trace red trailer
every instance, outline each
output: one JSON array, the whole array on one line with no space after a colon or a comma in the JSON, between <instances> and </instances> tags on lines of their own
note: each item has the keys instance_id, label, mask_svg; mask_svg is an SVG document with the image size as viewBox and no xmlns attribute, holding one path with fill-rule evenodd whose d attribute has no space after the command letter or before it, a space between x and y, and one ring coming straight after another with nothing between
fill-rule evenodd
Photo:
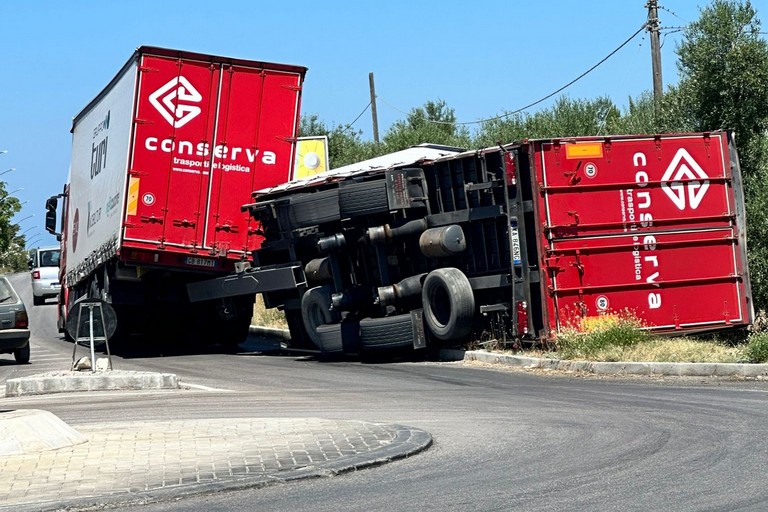
<instances>
[{"instance_id":1,"label":"red trailer","mask_svg":"<svg viewBox=\"0 0 768 512\"><path fill-rule=\"evenodd\" d=\"M302 85L306 69L302 67L143 46L138 49L109 84L73 119L72 158L68 187L64 191L67 223L61 231L65 253L63 313L81 298L103 298L114 305L122 330L164 326L166 332L179 332L179 325L201 324L191 330L216 335L234 343L246 335L253 301L243 298L216 301L190 309L185 290L186 283L232 272L235 262L248 258L261 242L256 222L239 207L249 201L252 190L287 182L293 165ZM48 201L53 221L46 228L55 233L55 201Z\"/></svg>"},{"instance_id":2,"label":"red trailer","mask_svg":"<svg viewBox=\"0 0 768 512\"><path fill-rule=\"evenodd\" d=\"M247 208L264 226L266 241L253 255L257 267L207 283L189 285L194 300L257 292L263 292L267 305L285 309L294 341L309 340L326 353L422 347L432 343L459 343L488 336L515 343L550 339L565 327L579 327L594 317L628 314L636 316L652 331L684 333L750 325L753 319L746 251L746 226L739 163L733 140L727 131L694 134L565 138L527 141L464 153L436 148L442 155L405 161L399 157L364 163L303 182L261 191Z\"/></svg>"}]
</instances>

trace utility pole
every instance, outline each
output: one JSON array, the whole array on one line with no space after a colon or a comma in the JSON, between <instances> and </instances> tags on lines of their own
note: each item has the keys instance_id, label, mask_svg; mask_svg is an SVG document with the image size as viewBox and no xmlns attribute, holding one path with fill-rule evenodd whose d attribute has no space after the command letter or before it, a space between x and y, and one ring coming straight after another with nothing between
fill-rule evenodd
<instances>
[{"instance_id":1,"label":"utility pole","mask_svg":"<svg viewBox=\"0 0 768 512\"><path fill-rule=\"evenodd\" d=\"M376 98L374 80L374 75L372 71L369 74L370 95L371 101L371 108L373 128L373 138L375 143L378 144L379 142L378 124L376 102Z\"/></svg>"},{"instance_id":2,"label":"utility pole","mask_svg":"<svg viewBox=\"0 0 768 512\"><path fill-rule=\"evenodd\" d=\"M660 43L659 39L660 25L658 17L658 0L649 0L646 6L648 9L648 14L647 29L650 34L650 39L652 59L653 87L654 104L655 112L659 114L661 100L663 92Z\"/></svg>"}]
</instances>

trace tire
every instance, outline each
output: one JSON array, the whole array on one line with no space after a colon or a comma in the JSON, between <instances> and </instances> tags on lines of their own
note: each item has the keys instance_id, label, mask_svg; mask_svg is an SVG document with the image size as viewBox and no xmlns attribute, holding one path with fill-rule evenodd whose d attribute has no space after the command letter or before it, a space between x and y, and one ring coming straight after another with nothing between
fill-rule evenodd
<instances>
[{"instance_id":1,"label":"tire","mask_svg":"<svg viewBox=\"0 0 768 512\"><path fill-rule=\"evenodd\" d=\"M44 297L40 297L33 295L33 305L36 306L43 305L45 301L45 299Z\"/></svg>"},{"instance_id":2,"label":"tire","mask_svg":"<svg viewBox=\"0 0 768 512\"><path fill-rule=\"evenodd\" d=\"M442 268L430 272L423 283L422 298L424 309L424 320L431 333L438 339L445 341L457 340L468 335L471 330L475 312L475 305L474 294L468 279L464 273L455 268Z\"/></svg>"},{"instance_id":3,"label":"tire","mask_svg":"<svg viewBox=\"0 0 768 512\"><path fill-rule=\"evenodd\" d=\"M411 314L405 314L379 318L367 318L360 321L360 340L364 351L374 351L389 350L407 348L413 348L414 342L414 333L413 322Z\"/></svg>"},{"instance_id":4,"label":"tire","mask_svg":"<svg viewBox=\"0 0 768 512\"><path fill-rule=\"evenodd\" d=\"M301 300L301 305L302 317L305 330L309 338L318 348L322 349L322 341L317 333L317 329L320 325L337 323L341 320L339 313L331 310L331 301L332 287L328 285L321 286L312 288L305 293Z\"/></svg>"},{"instance_id":5,"label":"tire","mask_svg":"<svg viewBox=\"0 0 768 512\"><path fill-rule=\"evenodd\" d=\"M340 323L334 324L321 325L316 328L316 332L319 342L319 347L323 353L330 354L347 354L357 352L360 348L360 344L359 323L355 321L345 321Z\"/></svg>"},{"instance_id":6,"label":"tire","mask_svg":"<svg viewBox=\"0 0 768 512\"><path fill-rule=\"evenodd\" d=\"M27 345L21 348L14 350L13 354L17 364L28 364L30 360L30 347L28 342Z\"/></svg>"},{"instance_id":7,"label":"tire","mask_svg":"<svg viewBox=\"0 0 768 512\"><path fill-rule=\"evenodd\" d=\"M307 350L315 349L316 347L309 337L305 329L303 320L301 310L297 309L285 309L284 311L290 334L290 339L288 343L289 348Z\"/></svg>"}]
</instances>

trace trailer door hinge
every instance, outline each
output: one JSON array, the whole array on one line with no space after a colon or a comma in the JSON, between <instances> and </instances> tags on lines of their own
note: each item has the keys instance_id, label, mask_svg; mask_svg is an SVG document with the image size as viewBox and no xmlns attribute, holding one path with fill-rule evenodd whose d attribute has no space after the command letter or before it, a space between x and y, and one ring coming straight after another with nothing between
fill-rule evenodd
<instances>
[{"instance_id":1,"label":"trailer door hinge","mask_svg":"<svg viewBox=\"0 0 768 512\"><path fill-rule=\"evenodd\" d=\"M302 86L290 85L283 85L282 87L291 91L296 92L302 91Z\"/></svg>"},{"instance_id":2,"label":"trailer door hinge","mask_svg":"<svg viewBox=\"0 0 768 512\"><path fill-rule=\"evenodd\" d=\"M234 233L238 233L239 229L237 225L228 224L225 224L221 225L216 225L215 228L216 231L224 231Z\"/></svg>"},{"instance_id":3,"label":"trailer door hinge","mask_svg":"<svg viewBox=\"0 0 768 512\"><path fill-rule=\"evenodd\" d=\"M141 216L140 218L141 222L154 224L155 223L163 224L163 219L158 217L153 216Z\"/></svg>"},{"instance_id":4,"label":"trailer door hinge","mask_svg":"<svg viewBox=\"0 0 768 512\"><path fill-rule=\"evenodd\" d=\"M185 219L176 219L172 221L173 226L178 227L183 227L185 228L190 227L194 227L196 226L196 222Z\"/></svg>"},{"instance_id":5,"label":"trailer door hinge","mask_svg":"<svg viewBox=\"0 0 768 512\"><path fill-rule=\"evenodd\" d=\"M564 270L562 266L558 265L559 261L559 257L549 257L544 259L544 264L546 269L551 272L560 272Z\"/></svg>"}]
</instances>

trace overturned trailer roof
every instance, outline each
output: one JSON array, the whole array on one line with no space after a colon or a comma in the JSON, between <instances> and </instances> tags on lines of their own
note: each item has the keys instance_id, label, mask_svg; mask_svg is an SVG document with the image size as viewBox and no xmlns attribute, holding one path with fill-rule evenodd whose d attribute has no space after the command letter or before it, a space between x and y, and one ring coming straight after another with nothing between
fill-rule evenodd
<instances>
[{"instance_id":1,"label":"overturned trailer roof","mask_svg":"<svg viewBox=\"0 0 768 512\"><path fill-rule=\"evenodd\" d=\"M263 195L292 190L329 182L337 181L352 176L399 167L421 164L425 162L459 154L465 151L463 148L425 143L406 149L348 165L333 169L323 173L292 181L265 189L258 190L253 193L255 198Z\"/></svg>"}]
</instances>

